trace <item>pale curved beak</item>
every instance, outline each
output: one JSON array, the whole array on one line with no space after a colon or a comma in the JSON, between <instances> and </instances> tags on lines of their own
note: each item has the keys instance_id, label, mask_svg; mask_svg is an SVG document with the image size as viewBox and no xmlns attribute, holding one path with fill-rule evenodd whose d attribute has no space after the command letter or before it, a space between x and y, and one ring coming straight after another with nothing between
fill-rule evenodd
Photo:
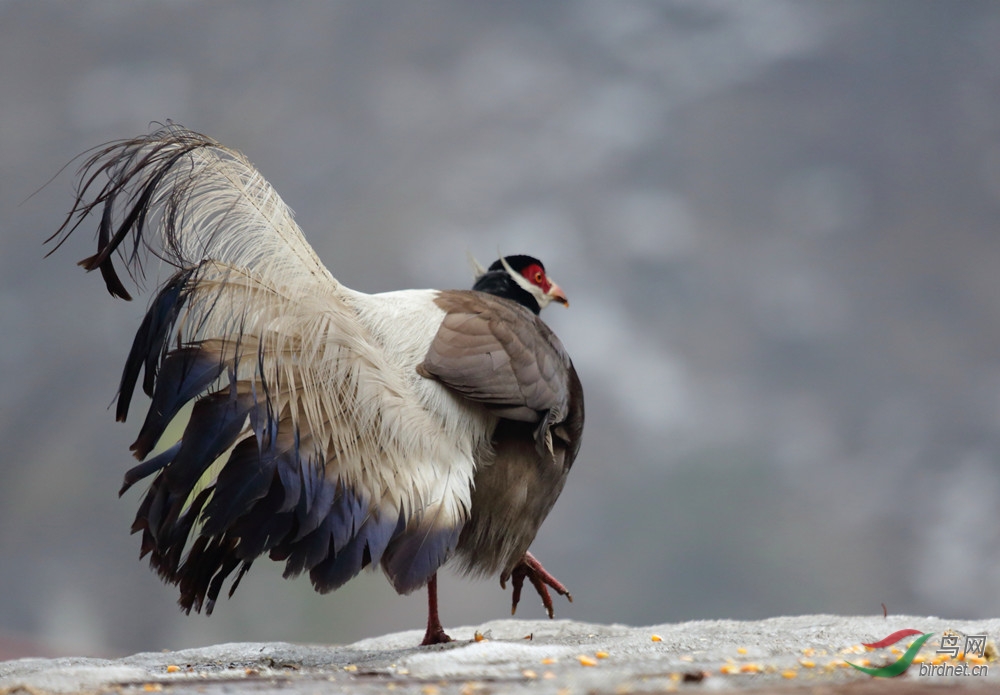
<instances>
[{"instance_id":1,"label":"pale curved beak","mask_svg":"<svg viewBox=\"0 0 1000 695\"><path fill-rule=\"evenodd\" d=\"M552 282L550 288L546 294L553 300L567 307L569 306L569 300L563 291L556 283Z\"/></svg>"}]
</instances>

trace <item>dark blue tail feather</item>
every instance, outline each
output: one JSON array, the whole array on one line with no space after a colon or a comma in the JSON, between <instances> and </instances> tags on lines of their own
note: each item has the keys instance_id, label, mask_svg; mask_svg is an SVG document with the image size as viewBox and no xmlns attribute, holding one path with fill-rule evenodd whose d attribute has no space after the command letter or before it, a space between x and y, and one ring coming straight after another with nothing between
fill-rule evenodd
<instances>
[{"instance_id":1,"label":"dark blue tail feather","mask_svg":"<svg viewBox=\"0 0 1000 695\"><path fill-rule=\"evenodd\" d=\"M179 272L168 280L150 306L136 334L122 374L116 411L117 421L125 421L130 403L140 370L145 369L143 388L147 395L152 395L158 365L163 356L167 336L187 298L188 294L185 289L197 268L191 268Z\"/></svg>"},{"instance_id":2,"label":"dark blue tail feather","mask_svg":"<svg viewBox=\"0 0 1000 695\"><path fill-rule=\"evenodd\" d=\"M258 450L257 443L253 437L246 437L234 448L226 464L222 469L215 484L215 489L212 499L204 509L205 521L201 534L210 536L221 534L240 516L268 493L273 480L276 462L273 457L261 456Z\"/></svg>"},{"instance_id":3,"label":"dark blue tail feather","mask_svg":"<svg viewBox=\"0 0 1000 695\"><path fill-rule=\"evenodd\" d=\"M384 570L397 592L407 594L423 586L427 581L452 554L458 541L462 526L438 528L431 525L416 523L414 527L391 541L381 561Z\"/></svg>"},{"instance_id":4,"label":"dark blue tail feather","mask_svg":"<svg viewBox=\"0 0 1000 695\"><path fill-rule=\"evenodd\" d=\"M255 405L249 393L232 394L233 388L207 395L195 403L190 420L184 431L179 451L169 466L162 471L173 490L190 490L209 466L231 446L235 443L243 430L248 413Z\"/></svg>"},{"instance_id":5,"label":"dark blue tail feather","mask_svg":"<svg viewBox=\"0 0 1000 695\"><path fill-rule=\"evenodd\" d=\"M179 441L160 454L135 466L127 471L124 477L122 486L119 491L119 496L125 493L134 483L147 477L163 468L173 460L180 448L181 442Z\"/></svg>"},{"instance_id":6,"label":"dark blue tail feather","mask_svg":"<svg viewBox=\"0 0 1000 695\"><path fill-rule=\"evenodd\" d=\"M312 568L310 578L317 591L324 593L337 589L351 579L367 566L379 563L387 545L394 536L402 533L406 526L404 517L380 516L377 511L372 511L355 535L334 554Z\"/></svg>"},{"instance_id":7,"label":"dark blue tail feather","mask_svg":"<svg viewBox=\"0 0 1000 695\"><path fill-rule=\"evenodd\" d=\"M167 427L183 406L201 393L219 378L230 362L218 355L197 346L191 346L170 351L162 361L149 409L136 441L130 446L137 457L144 458L155 445Z\"/></svg>"}]
</instances>

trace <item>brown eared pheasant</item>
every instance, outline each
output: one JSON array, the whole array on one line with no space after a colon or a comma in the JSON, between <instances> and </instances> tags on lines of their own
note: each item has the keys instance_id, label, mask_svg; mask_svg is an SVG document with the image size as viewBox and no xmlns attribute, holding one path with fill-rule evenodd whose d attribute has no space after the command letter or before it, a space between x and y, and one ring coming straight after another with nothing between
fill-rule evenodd
<instances>
[{"instance_id":1,"label":"brown eared pheasant","mask_svg":"<svg viewBox=\"0 0 1000 695\"><path fill-rule=\"evenodd\" d=\"M93 212L99 213L97 253L79 263L87 270L99 270L112 296L130 299L113 257L137 280L158 259L170 267L135 335L120 381L116 417L124 422L137 384L152 399L132 451L140 463L126 473L121 492L151 477L131 530L141 534L141 553L164 580L178 586L182 609L211 612L228 577L230 596L254 560L264 555L285 565L286 578L307 572L317 592L334 591L366 567L380 566L398 593L428 587L429 613L424 645L448 641L437 612L436 572L451 559L460 572L511 580L515 610L525 579L532 584L552 617L550 589L569 598L569 593L527 550L560 492L579 449L584 419L583 390L567 352L538 314L550 302L569 303L539 260L521 255L503 257L479 272L472 290L411 290L366 294L345 287L323 266L279 196L243 155L207 137L171 124L149 135L106 145L82 164L74 207L51 240L58 246Z\"/></svg>"}]
</instances>

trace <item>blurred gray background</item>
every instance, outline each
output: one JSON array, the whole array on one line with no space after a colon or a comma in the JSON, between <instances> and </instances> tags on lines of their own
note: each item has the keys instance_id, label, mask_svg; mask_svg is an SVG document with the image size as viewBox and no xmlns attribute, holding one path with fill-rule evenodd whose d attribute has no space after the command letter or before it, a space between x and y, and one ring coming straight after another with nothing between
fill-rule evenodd
<instances>
[{"instance_id":1,"label":"blurred gray background","mask_svg":"<svg viewBox=\"0 0 1000 695\"><path fill-rule=\"evenodd\" d=\"M320 256L342 282L364 291L470 285L469 252L488 263L501 251L541 256L573 302L545 313L575 359L588 394L585 443L567 487L532 549L572 589L576 602L556 601L559 618L640 624L700 618L754 618L797 613L913 613L975 618L1000 615L1000 234L1000 4L993 2L819 2L684 0L657 2L130 2L1 0L0 17L0 631L61 652L111 654L239 640L345 641L423 625L425 596L396 597L381 575L366 574L328 597L314 594L306 580L282 581L280 567L262 560L212 618L180 614L175 593L149 571L128 531L141 491L115 497L138 423L115 424L108 406L148 294L130 304L109 298L100 280L73 265L93 248L89 227L48 260L41 245L71 205L74 164L32 197L71 158L94 145L148 131L150 122L171 119L244 151L288 202ZM510 597L493 581L469 581L447 574L441 579L445 625L475 624L508 614ZM539 618L539 602L528 595L518 613Z\"/></svg>"}]
</instances>

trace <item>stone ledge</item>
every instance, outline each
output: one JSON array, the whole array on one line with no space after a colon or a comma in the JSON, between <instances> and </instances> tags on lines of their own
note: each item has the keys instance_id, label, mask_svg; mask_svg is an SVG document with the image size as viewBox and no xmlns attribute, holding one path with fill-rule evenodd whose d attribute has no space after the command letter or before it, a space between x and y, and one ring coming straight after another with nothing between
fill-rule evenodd
<instances>
[{"instance_id":1,"label":"stone ledge","mask_svg":"<svg viewBox=\"0 0 1000 695\"><path fill-rule=\"evenodd\" d=\"M19 693L150 692L216 694L236 692L312 693L318 691L435 695L503 692L563 695L574 693L640 693L670 691L817 692L836 693L965 691L999 687L1000 674L995 644L1000 634L1000 619L969 622L910 616L849 617L816 615L749 621L699 621L643 627L592 624L569 621L497 621L480 626L450 629L454 643L426 648L417 647L423 631L396 633L343 646L298 645L283 643L234 643L173 652L143 653L116 660L83 658L27 659L0 662L0 695ZM861 643L877 641L904 627L936 634L926 642L917 661L901 678L876 679L846 666L845 660L877 666L897 660L912 637L891 648L868 650ZM966 635L987 634L991 645L984 664L973 660L943 662L986 675L920 675L920 665L942 659L939 636L948 629Z\"/></svg>"}]
</instances>

